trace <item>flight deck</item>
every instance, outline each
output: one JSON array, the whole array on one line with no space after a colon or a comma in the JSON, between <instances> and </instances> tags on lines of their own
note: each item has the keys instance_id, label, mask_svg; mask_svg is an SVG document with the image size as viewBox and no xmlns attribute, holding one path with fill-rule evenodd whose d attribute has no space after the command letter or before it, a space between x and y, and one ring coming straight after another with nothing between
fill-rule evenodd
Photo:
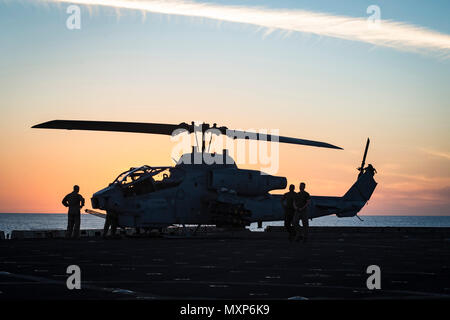
<instances>
[{"instance_id":1,"label":"flight deck","mask_svg":"<svg viewBox=\"0 0 450 320\"><path fill-rule=\"evenodd\" d=\"M409 299L450 299L450 228L338 227L311 227L309 243L289 242L286 233L280 228L273 227L263 232L239 231L218 232L206 231L185 235L169 235L157 238L124 236L120 239L104 239L95 235L74 240L57 238L35 239L13 239L0 241L0 299L6 300L27 299L151 299L339 299L343 298L364 299L392 298ZM81 270L81 290L67 290L66 281L69 276L66 272L68 265L78 265ZM371 265L378 265L381 271L381 289L368 290L366 283L368 277L367 268Z\"/></svg>"}]
</instances>

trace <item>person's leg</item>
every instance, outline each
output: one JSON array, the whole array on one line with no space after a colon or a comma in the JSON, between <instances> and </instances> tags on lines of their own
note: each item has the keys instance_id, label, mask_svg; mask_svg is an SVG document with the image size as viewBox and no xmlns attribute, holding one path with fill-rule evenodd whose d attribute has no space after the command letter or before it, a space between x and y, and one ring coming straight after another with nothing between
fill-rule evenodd
<instances>
[{"instance_id":1,"label":"person's leg","mask_svg":"<svg viewBox=\"0 0 450 320\"><path fill-rule=\"evenodd\" d=\"M293 217L291 212L287 210L286 209L285 214L284 227L288 234L288 238L291 242L292 240L293 234L292 225L291 227Z\"/></svg>"},{"instance_id":2,"label":"person's leg","mask_svg":"<svg viewBox=\"0 0 450 320\"><path fill-rule=\"evenodd\" d=\"M295 228L293 226L293 221L295 212L293 209L289 211L288 221L288 225L289 239L291 241L294 239L295 235Z\"/></svg>"},{"instance_id":3,"label":"person's leg","mask_svg":"<svg viewBox=\"0 0 450 320\"><path fill-rule=\"evenodd\" d=\"M286 231L290 234L292 233L292 228L291 224L292 224L293 215L291 211L286 209L285 212L284 226Z\"/></svg>"},{"instance_id":4,"label":"person's leg","mask_svg":"<svg viewBox=\"0 0 450 320\"><path fill-rule=\"evenodd\" d=\"M70 238L72 234L72 232L74 225L74 220L73 215L69 213L68 216L68 223L66 233L66 238Z\"/></svg>"},{"instance_id":5,"label":"person's leg","mask_svg":"<svg viewBox=\"0 0 450 320\"><path fill-rule=\"evenodd\" d=\"M111 215L108 211L105 219L105 223L103 233L103 237L106 237L111 223Z\"/></svg>"},{"instance_id":6,"label":"person's leg","mask_svg":"<svg viewBox=\"0 0 450 320\"><path fill-rule=\"evenodd\" d=\"M285 229L289 234L290 230L290 223L289 214L287 210L285 210L284 223L284 227Z\"/></svg>"},{"instance_id":7,"label":"person's leg","mask_svg":"<svg viewBox=\"0 0 450 320\"><path fill-rule=\"evenodd\" d=\"M73 236L74 238L78 238L80 233L80 215L79 213L75 215L74 216L74 225Z\"/></svg>"},{"instance_id":8,"label":"person's leg","mask_svg":"<svg viewBox=\"0 0 450 320\"><path fill-rule=\"evenodd\" d=\"M295 240L298 241L301 237L301 228L299 223L300 221L300 212L296 211L294 215L292 223L293 223L293 227L295 231Z\"/></svg>"},{"instance_id":9,"label":"person's leg","mask_svg":"<svg viewBox=\"0 0 450 320\"><path fill-rule=\"evenodd\" d=\"M113 237L116 233L116 231L118 223L118 217L116 213L115 212L113 216L112 217L111 230L111 234Z\"/></svg>"},{"instance_id":10,"label":"person's leg","mask_svg":"<svg viewBox=\"0 0 450 320\"><path fill-rule=\"evenodd\" d=\"M308 237L309 225L309 221L306 212L302 215L302 221L303 237L304 241L306 241Z\"/></svg>"}]
</instances>

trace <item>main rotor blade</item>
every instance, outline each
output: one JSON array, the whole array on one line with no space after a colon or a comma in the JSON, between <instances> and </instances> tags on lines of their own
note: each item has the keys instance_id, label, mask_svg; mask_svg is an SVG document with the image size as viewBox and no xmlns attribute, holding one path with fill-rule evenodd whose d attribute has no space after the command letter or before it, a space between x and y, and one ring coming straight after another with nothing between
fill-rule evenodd
<instances>
[{"instance_id":1,"label":"main rotor blade","mask_svg":"<svg viewBox=\"0 0 450 320\"><path fill-rule=\"evenodd\" d=\"M120 132L127 132L142 133L171 135L177 129L184 129L189 130L189 125L185 124L180 124L176 125L170 124L146 123L126 122L98 121L65 120L53 120L33 126L32 128L58 129L77 130L111 131Z\"/></svg>"},{"instance_id":2,"label":"main rotor blade","mask_svg":"<svg viewBox=\"0 0 450 320\"><path fill-rule=\"evenodd\" d=\"M231 130L226 127L216 127L216 124L212 127L206 124L197 125L184 123L176 124L143 123L131 122L96 121L74 120L53 120L33 126L32 128L59 129L76 130L110 131L155 134L172 135L176 129L185 129L190 133L200 130L217 129L223 134L235 139L242 139L268 141L293 144L336 149L343 149L339 147L328 143L302 139L280 136L235 130Z\"/></svg>"},{"instance_id":3,"label":"main rotor blade","mask_svg":"<svg viewBox=\"0 0 450 320\"><path fill-rule=\"evenodd\" d=\"M242 139L257 140L268 141L292 144L303 145L318 147L336 149L343 149L343 148L324 142L308 140L288 137L283 136L279 136L267 134L262 134L253 132L249 132L233 130L227 130L227 136L234 139Z\"/></svg>"}]
</instances>

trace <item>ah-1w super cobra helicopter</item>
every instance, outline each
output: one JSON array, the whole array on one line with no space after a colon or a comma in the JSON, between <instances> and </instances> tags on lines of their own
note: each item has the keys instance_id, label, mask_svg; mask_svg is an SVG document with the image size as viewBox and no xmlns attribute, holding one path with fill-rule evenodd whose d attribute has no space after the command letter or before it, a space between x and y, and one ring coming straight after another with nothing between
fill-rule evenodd
<instances>
[{"instance_id":1,"label":"ah-1w super cobra helicopter","mask_svg":"<svg viewBox=\"0 0 450 320\"><path fill-rule=\"evenodd\" d=\"M342 149L327 143L266 134L253 134L205 124L183 123L177 125L146 123L67 120L55 120L32 126L36 128L106 131L172 135L177 129L190 133L201 130L203 139L200 153L193 146L192 152L183 155L175 166L154 167L145 165L128 170L119 175L110 185L94 194L91 200L92 208L118 213L118 226L148 229L153 228L161 228L176 224L210 225L223 226L246 226L255 221L260 226L263 221L279 221L284 219L284 212L282 204L282 195L269 194L273 190L286 189L287 178L263 174L259 171L239 169L225 150L221 154L208 154L215 157L223 157L223 161L217 161L212 164L189 160L206 154L205 145L205 133L209 130L216 134L226 135L235 139L251 139L337 149ZM357 180L342 197L332 196L312 196L308 211L309 219L335 214L339 217L353 217L361 210L370 198L377 184L373 177L375 172L371 165L365 171L364 166L370 140L368 139Z\"/></svg>"}]
</instances>

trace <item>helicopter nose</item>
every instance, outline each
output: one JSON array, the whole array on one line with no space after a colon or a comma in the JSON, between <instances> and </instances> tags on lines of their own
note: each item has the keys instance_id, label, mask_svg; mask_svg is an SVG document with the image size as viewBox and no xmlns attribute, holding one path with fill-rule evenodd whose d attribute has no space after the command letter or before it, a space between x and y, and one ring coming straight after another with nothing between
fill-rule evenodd
<instances>
[{"instance_id":1,"label":"helicopter nose","mask_svg":"<svg viewBox=\"0 0 450 320\"><path fill-rule=\"evenodd\" d=\"M92 208L96 209L107 210L117 210L123 204L120 198L115 196L114 194L106 193L104 194L99 194L94 195L91 199Z\"/></svg>"},{"instance_id":2,"label":"helicopter nose","mask_svg":"<svg viewBox=\"0 0 450 320\"><path fill-rule=\"evenodd\" d=\"M111 201L109 196L95 196L91 198L91 203L93 208L95 209L99 209L106 210L116 208L121 205L119 201Z\"/></svg>"},{"instance_id":3,"label":"helicopter nose","mask_svg":"<svg viewBox=\"0 0 450 320\"><path fill-rule=\"evenodd\" d=\"M116 207L120 205L121 199L121 194L118 189L113 186L109 186L97 192L91 197L92 208L97 209L105 210L114 209L109 207Z\"/></svg>"},{"instance_id":4,"label":"helicopter nose","mask_svg":"<svg viewBox=\"0 0 450 320\"><path fill-rule=\"evenodd\" d=\"M92 208L97 209L102 209L104 208L107 201L108 200L104 198L106 197L96 196L95 196L91 198L91 200Z\"/></svg>"},{"instance_id":5,"label":"helicopter nose","mask_svg":"<svg viewBox=\"0 0 450 320\"><path fill-rule=\"evenodd\" d=\"M100 207L99 202L100 204L98 197L93 197L91 200L92 208L95 209L100 209Z\"/></svg>"}]
</instances>

